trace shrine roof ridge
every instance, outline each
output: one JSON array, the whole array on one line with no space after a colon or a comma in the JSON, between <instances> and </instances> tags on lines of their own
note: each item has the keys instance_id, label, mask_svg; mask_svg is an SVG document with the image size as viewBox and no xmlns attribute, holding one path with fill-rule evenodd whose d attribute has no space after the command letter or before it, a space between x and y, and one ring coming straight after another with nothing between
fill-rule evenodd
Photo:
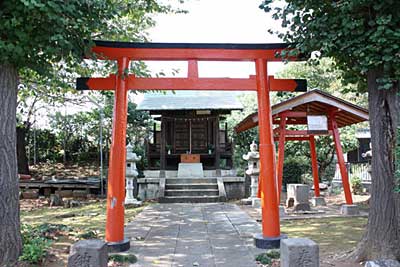
<instances>
[{"instance_id":1,"label":"shrine roof ridge","mask_svg":"<svg viewBox=\"0 0 400 267\"><path fill-rule=\"evenodd\" d=\"M261 50L278 49L282 49L289 48L291 44L285 43L177 43L145 42L127 42L113 41L95 40L94 42L96 46L100 47L121 48L138 48L171 49L218 49L241 50Z\"/></svg>"}]
</instances>

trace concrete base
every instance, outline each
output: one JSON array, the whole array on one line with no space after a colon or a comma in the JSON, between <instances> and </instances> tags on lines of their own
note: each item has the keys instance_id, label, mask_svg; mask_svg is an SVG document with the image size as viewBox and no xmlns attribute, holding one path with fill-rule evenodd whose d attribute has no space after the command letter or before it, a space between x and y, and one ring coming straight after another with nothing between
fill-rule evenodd
<instances>
[{"instance_id":1,"label":"concrete base","mask_svg":"<svg viewBox=\"0 0 400 267\"><path fill-rule=\"evenodd\" d=\"M341 206L340 213L344 215L359 215L360 213L357 205L352 204L352 205L345 204Z\"/></svg>"},{"instance_id":2,"label":"concrete base","mask_svg":"<svg viewBox=\"0 0 400 267\"><path fill-rule=\"evenodd\" d=\"M142 205L142 201L140 201L136 199L125 199L125 206L136 206L134 207L140 206Z\"/></svg>"},{"instance_id":3,"label":"concrete base","mask_svg":"<svg viewBox=\"0 0 400 267\"><path fill-rule=\"evenodd\" d=\"M324 197L313 197L311 200L311 204L314 206L326 206L326 203Z\"/></svg>"},{"instance_id":4,"label":"concrete base","mask_svg":"<svg viewBox=\"0 0 400 267\"><path fill-rule=\"evenodd\" d=\"M108 242L107 244L109 253L110 252L122 252L126 251L130 249L130 243L129 239L125 238L123 241L119 242Z\"/></svg>"},{"instance_id":5,"label":"concrete base","mask_svg":"<svg viewBox=\"0 0 400 267\"><path fill-rule=\"evenodd\" d=\"M241 199L240 202L242 205L251 205L252 203L252 199L250 198L243 198L245 199Z\"/></svg>"},{"instance_id":6,"label":"concrete base","mask_svg":"<svg viewBox=\"0 0 400 267\"><path fill-rule=\"evenodd\" d=\"M261 199L259 198L253 198L252 201L252 207L255 208L261 208Z\"/></svg>"},{"instance_id":7,"label":"concrete base","mask_svg":"<svg viewBox=\"0 0 400 267\"><path fill-rule=\"evenodd\" d=\"M178 168L178 172L177 177L180 178L199 178L204 177L203 171L203 167L202 163L179 163Z\"/></svg>"},{"instance_id":8,"label":"concrete base","mask_svg":"<svg viewBox=\"0 0 400 267\"><path fill-rule=\"evenodd\" d=\"M295 204L293 210L294 211L310 211L311 209L309 203L297 203L299 204Z\"/></svg>"},{"instance_id":9,"label":"concrete base","mask_svg":"<svg viewBox=\"0 0 400 267\"><path fill-rule=\"evenodd\" d=\"M287 237L286 235L282 235L278 237L274 238L266 238L261 234L257 234L255 235L254 236L254 243L257 248L264 249L275 249L280 247L280 243L282 239L286 239Z\"/></svg>"},{"instance_id":10,"label":"concrete base","mask_svg":"<svg viewBox=\"0 0 400 267\"><path fill-rule=\"evenodd\" d=\"M319 267L319 249L318 244L311 240L306 238L290 238L281 241L280 250L281 248L281 258L280 267L295 267L302 266L315 267Z\"/></svg>"}]
</instances>

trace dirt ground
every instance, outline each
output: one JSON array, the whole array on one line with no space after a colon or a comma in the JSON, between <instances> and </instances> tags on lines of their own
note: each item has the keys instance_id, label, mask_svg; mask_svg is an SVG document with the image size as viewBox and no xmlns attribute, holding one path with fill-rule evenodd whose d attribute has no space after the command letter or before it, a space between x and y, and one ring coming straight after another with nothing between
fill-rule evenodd
<instances>
[{"instance_id":1,"label":"dirt ground","mask_svg":"<svg viewBox=\"0 0 400 267\"><path fill-rule=\"evenodd\" d=\"M324 192L327 206L323 207L312 208L313 212L304 214L298 213L294 213L289 210L289 214L282 218L281 223L281 232L291 237L299 237L310 238L319 244L320 252L320 267L330 267L334 266L341 267L359 267L361 263L356 263L346 259L349 254L354 250L361 238L367 223L369 195L353 195L353 202L358 205L361 212L360 216L354 216L348 217L340 215L340 206L345 203L343 194L335 195L330 195ZM241 208L247 211L249 215L261 222L261 213L260 209L255 209L250 206L241 206ZM282 200L286 197L284 193ZM284 205L283 200L280 204Z\"/></svg>"}]
</instances>

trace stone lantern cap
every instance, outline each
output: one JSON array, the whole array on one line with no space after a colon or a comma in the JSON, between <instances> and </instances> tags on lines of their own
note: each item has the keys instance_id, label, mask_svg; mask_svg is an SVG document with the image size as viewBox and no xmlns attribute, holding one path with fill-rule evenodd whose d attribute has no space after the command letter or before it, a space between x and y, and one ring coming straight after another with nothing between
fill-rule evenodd
<instances>
[{"instance_id":1,"label":"stone lantern cap","mask_svg":"<svg viewBox=\"0 0 400 267\"><path fill-rule=\"evenodd\" d=\"M259 155L258 148L257 144L253 141L251 145L250 143L250 152L249 152L245 155L243 155L243 159L249 161L258 161L260 157Z\"/></svg>"},{"instance_id":2,"label":"stone lantern cap","mask_svg":"<svg viewBox=\"0 0 400 267\"><path fill-rule=\"evenodd\" d=\"M126 161L129 162L137 162L141 160L141 156L137 156L137 154L133 152L133 146L129 143L126 147Z\"/></svg>"}]
</instances>

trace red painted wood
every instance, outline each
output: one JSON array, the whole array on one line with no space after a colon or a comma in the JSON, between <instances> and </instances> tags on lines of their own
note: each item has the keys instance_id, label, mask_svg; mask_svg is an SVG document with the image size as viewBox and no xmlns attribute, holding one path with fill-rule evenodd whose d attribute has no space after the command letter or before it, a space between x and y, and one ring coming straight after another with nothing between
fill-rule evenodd
<instances>
[{"instance_id":1,"label":"red painted wood","mask_svg":"<svg viewBox=\"0 0 400 267\"><path fill-rule=\"evenodd\" d=\"M319 184L318 169L317 158L315 140L314 135L310 135L309 139L311 156L312 168L313 177L314 187L315 197L319 197L320 195Z\"/></svg>"}]
</instances>

